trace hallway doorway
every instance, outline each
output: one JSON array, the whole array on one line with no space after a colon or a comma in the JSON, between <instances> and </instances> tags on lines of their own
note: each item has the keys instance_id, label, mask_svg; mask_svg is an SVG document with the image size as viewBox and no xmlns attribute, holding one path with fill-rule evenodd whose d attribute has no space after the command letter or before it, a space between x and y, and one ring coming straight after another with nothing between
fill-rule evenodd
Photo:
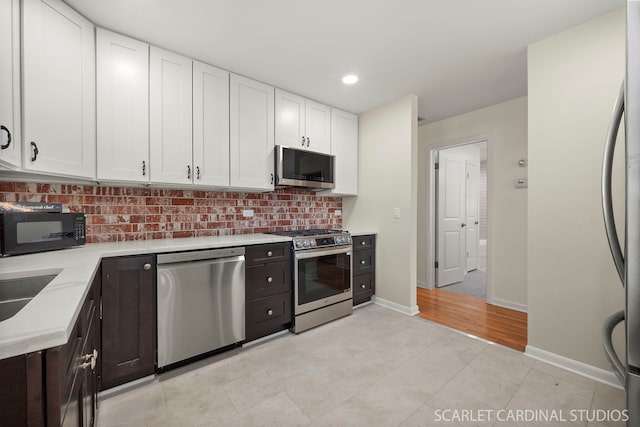
<instances>
[{"instance_id":1,"label":"hallway doorway","mask_svg":"<svg viewBox=\"0 0 640 427\"><path fill-rule=\"evenodd\" d=\"M434 281L435 287L487 300L487 170L487 142L483 140L466 144L439 149L434 153L435 163L434 227L435 233L434 251L436 267Z\"/></svg>"}]
</instances>

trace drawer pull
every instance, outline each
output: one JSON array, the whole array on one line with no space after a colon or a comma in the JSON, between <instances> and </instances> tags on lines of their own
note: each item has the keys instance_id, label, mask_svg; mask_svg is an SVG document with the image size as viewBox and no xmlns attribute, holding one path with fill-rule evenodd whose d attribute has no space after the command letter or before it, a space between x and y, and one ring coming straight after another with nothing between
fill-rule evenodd
<instances>
[{"instance_id":1,"label":"drawer pull","mask_svg":"<svg viewBox=\"0 0 640 427\"><path fill-rule=\"evenodd\" d=\"M82 358L86 361L80 365L81 370L82 369L86 369L90 367L92 370L95 369L98 353L96 349L94 349L92 354L87 354Z\"/></svg>"},{"instance_id":2,"label":"drawer pull","mask_svg":"<svg viewBox=\"0 0 640 427\"><path fill-rule=\"evenodd\" d=\"M366 289L366 284L362 284L359 286L363 289Z\"/></svg>"},{"instance_id":3,"label":"drawer pull","mask_svg":"<svg viewBox=\"0 0 640 427\"><path fill-rule=\"evenodd\" d=\"M270 249L267 253L268 258L269 257L273 256L273 253Z\"/></svg>"},{"instance_id":4,"label":"drawer pull","mask_svg":"<svg viewBox=\"0 0 640 427\"><path fill-rule=\"evenodd\" d=\"M366 263L366 261L364 260L360 260L360 264L363 265L367 264Z\"/></svg>"},{"instance_id":5,"label":"drawer pull","mask_svg":"<svg viewBox=\"0 0 640 427\"><path fill-rule=\"evenodd\" d=\"M267 276L267 281L268 283L272 283L273 281L273 279L270 275L268 278Z\"/></svg>"},{"instance_id":6,"label":"drawer pull","mask_svg":"<svg viewBox=\"0 0 640 427\"><path fill-rule=\"evenodd\" d=\"M267 314L268 316L272 316L273 315L273 311L274 310L271 309L267 310Z\"/></svg>"},{"instance_id":7,"label":"drawer pull","mask_svg":"<svg viewBox=\"0 0 640 427\"><path fill-rule=\"evenodd\" d=\"M361 241L360 245L361 243L361 246L366 246L366 241Z\"/></svg>"},{"instance_id":8,"label":"drawer pull","mask_svg":"<svg viewBox=\"0 0 640 427\"><path fill-rule=\"evenodd\" d=\"M151 268L151 264L149 263L145 263L143 267L145 271L146 270L150 270Z\"/></svg>"}]
</instances>

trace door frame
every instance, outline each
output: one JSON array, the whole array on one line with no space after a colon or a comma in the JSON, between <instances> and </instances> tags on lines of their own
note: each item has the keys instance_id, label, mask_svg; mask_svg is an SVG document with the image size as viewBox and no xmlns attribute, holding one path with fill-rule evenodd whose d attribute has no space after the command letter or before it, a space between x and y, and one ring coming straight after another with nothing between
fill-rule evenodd
<instances>
[{"instance_id":1,"label":"door frame","mask_svg":"<svg viewBox=\"0 0 640 427\"><path fill-rule=\"evenodd\" d=\"M427 289L435 289L436 277L435 261L437 252L436 219L436 198L437 194L436 185L436 172L435 165L438 151L445 149L482 142L486 142L487 158L487 240L486 281L487 303L493 304L493 240L492 236L493 224L492 206L493 198L493 149L490 135L486 134L455 140L445 141L429 147L427 163L427 243L426 247Z\"/></svg>"}]
</instances>

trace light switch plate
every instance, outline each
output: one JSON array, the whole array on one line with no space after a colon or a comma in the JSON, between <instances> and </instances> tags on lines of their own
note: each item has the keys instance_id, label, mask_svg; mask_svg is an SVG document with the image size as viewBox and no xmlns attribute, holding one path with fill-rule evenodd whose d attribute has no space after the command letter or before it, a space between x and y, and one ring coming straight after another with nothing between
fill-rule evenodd
<instances>
[{"instance_id":1,"label":"light switch plate","mask_svg":"<svg viewBox=\"0 0 640 427\"><path fill-rule=\"evenodd\" d=\"M334 215L339 217L340 216L342 215L342 211L340 210L335 210L334 213Z\"/></svg>"},{"instance_id":2,"label":"light switch plate","mask_svg":"<svg viewBox=\"0 0 640 427\"><path fill-rule=\"evenodd\" d=\"M395 207L393 211L393 219L400 219L400 209L399 207Z\"/></svg>"}]
</instances>

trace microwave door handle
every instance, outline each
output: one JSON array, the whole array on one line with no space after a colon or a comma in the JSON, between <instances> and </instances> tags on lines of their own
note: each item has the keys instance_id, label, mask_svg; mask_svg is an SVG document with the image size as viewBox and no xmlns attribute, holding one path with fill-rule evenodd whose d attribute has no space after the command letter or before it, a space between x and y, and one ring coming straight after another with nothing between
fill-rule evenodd
<instances>
[{"instance_id":1,"label":"microwave door handle","mask_svg":"<svg viewBox=\"0 0 640 427\"><path fill-rule=\"evenodd\" d=\"M615 104L610 125L607 134L604 151L602 173L602 204L605 228L606 233L611 253L619 276L624 287L624 282L625 260L618 237L613 210L612 191L611 185L612 181L612 176L613 160L616 141L621 121L624 114L624 103L625 85L623 81Z\"/></svg>"}]
</instances>

